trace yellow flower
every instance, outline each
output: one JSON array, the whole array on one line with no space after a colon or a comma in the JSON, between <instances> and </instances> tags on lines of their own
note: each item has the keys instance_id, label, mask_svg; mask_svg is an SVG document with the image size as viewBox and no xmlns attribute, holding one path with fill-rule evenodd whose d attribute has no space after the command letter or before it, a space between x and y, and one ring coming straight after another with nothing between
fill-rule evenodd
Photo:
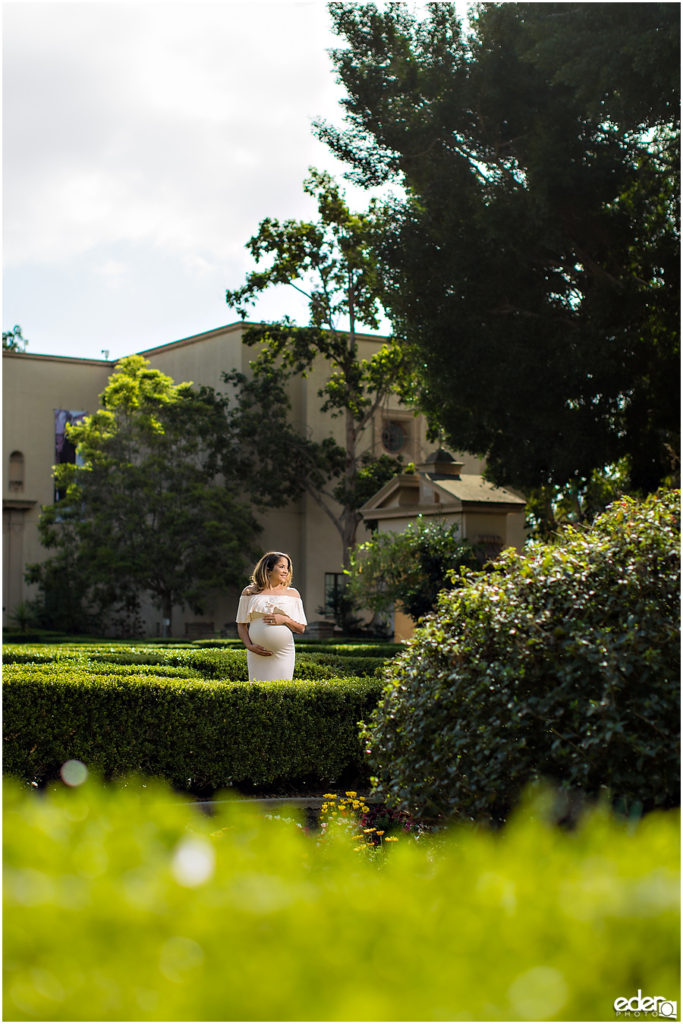
<instances>
[{"instance_id":1,"label":"yellow flower","mask_svg":"<svg viewBox=\"0 0 683 1024\"><path fill-rule=\"evenodd\" d=\"M393 837L390 836L386 837L385 842L397 842L400 840L396 837Z\"/></svg>"},{"instance_id":2,"label":"yellow flower","mask_svg":"<svg viewBox=\"0 0 683 1024\"><path fill-rule=\"evenodd\" d=\"M332 793L325 793L327 794L323 794L323 799L326 800L330 800L335 801L336 799L336 794Z\"/></svg>"},{"instance_id":3,"label":"yellow flower","mask_svg":"<svg viewBox=\"0 0 683 1024\"><path fill-rule=\"evenodd\" d=\"M346 791L345 795L350 798L353 799L357 797L357 792L355 791Z\"/></svg>"},{"instance_id":4,"label":"yellow flower","mask_svg":"<svg viewBox=\"0 0 683 1024\"><path fill-rule=\"evenodd\" d=\"M364 833L371 833L376 831L375 828L366 828L365 830L364 828Z\"/></svg>"},{"instance_id":5,"label":"yellow flower","mask_svg":"<svg viewBox=\"0 0 683 1024\"><path fill-rule=\"evenodd\" d=\"M377 830L377 835L382 836L384 836L385 832L384 830Z\"/></svg>"}]
</instances>

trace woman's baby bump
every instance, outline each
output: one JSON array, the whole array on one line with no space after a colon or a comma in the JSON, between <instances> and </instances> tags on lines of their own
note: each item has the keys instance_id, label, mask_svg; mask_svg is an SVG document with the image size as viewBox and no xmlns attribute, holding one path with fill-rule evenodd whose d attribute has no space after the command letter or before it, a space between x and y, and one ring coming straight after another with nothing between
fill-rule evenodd
<instances>
[{"instance_id":1,"label":"woman's baby bump","mask_svg":"<svg viewBox=\"0 0 683 1024\"><path fill-rule=\"evenodd\" d=\"M286 625L275 625L266 623L262 617L257 617L252 620L249 627L249 632L253 642L259 644L274 653L279 653L293 646L293 638L291 630Z\"/></svg>"}]
</instances>

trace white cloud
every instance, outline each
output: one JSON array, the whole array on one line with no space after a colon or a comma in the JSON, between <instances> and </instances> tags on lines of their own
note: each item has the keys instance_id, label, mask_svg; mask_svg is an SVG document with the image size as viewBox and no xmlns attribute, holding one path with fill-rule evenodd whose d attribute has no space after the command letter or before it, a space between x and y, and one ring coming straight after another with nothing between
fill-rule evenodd
<instances>
[{"instance_id":1,"label":"white cloud","mask_svg":"<svg viewBox=\"0 0 683 1024\"><path fill-rule=\"evenodd\" d=\"M9 5L5 28L6 59L5 130L6 259L9 263L64 258L106 241L139 240L183 250L202 244L223 253L230 244L225 235L243 237L255 221L278 206L307 169L307 159L326 154L310 134L309 117L330 108L323 4L255 4L51 4Z\"/></svg>"},{"instance_id":2,"label":"white cloud","mask_svg":"<svg viewBox=\"0 0 683 1024\"><path fill-rule=\"evenodd\" d=\"M106 347L115 356L221 325L236 319L224 302L225 289L238 286L252 263L243 246L265 216L297 218L313 214L313 201L300 190L309 166L324 167L341 176L341 168L311 133L312 118L338 118L338 89L326 48L334 45L325 0L241 0L217 2L63 2L4 3L4 322L21 323L32 351L96 355ZM264 318L305 314L293 290L269 294L253 313ZM360 204L361 195L348 186L348 195Z\"/></svg>"},{"instance_id":3,"label":"white cloud","mask_svg":"<svg viewBox=\"0 0 683 1024\"><path fill-rule=\"evenodd\" d=\"M123 283L128 274L128 265L122 261L109 258L93 268L93 273L100 277L107 287L111 289L119 289Z\"/></svg>"}]
</instances>

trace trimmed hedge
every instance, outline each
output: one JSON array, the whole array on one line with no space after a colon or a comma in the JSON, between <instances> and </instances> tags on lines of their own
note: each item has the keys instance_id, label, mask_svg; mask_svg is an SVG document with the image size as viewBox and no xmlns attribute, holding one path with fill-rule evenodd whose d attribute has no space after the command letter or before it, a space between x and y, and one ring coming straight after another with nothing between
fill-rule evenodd
<instances>
[{"instance_id":1,"label":"trimmed hedge","mask_svg":"<svg viewBox=\"0 0 683 1024\"><path fill-rule=\"evenodd\" d=\"M296 639L297 651L338 654L345 655L376 657L385 659L393 657L401 650L403 645L397 642L380 640L376 641L358 640L331 640L309 639L304 635ZM242 640L232 639L208 639L192 641L190 646L194 648L213 649L242 649Z\"/></svg>"},{"instance_id":2,"label":"trimmed hedge","mask_svg":"<svg viewBox=\"0 0 683 1024\"><path fill-rule=\"evenodd\" d=\"M139 647L121 647L111 648L106 645L80 646L58 646L43 648L34 648L30 646L6 646L3 651L4 665L50 665L62 667L67 665L76 670L88 670L98 674L110 666L128 666L141 670L160 668L160 674L170 668L180 669L209 679L244 680L248 678L245 652L216 650L196 650L189 648L172 648L162 649Z\"/></svg>"},{"instance_id":3,"label":"trimmed hedge","mask_svg":"<svg viewBox=\"0 0 683 1024\"><path fill-rule=\"evenodd\" d=\"M358 723L372 711L380 696L381 684L377 679L355 678L259 683L156 677L144 671L128 676L95 673L86 666L63 664L56 666L18 666L5 672L3 707L4 769L9 773L40 782L56 777L63 762L76 758L108 778L135 773L163 777L179 788L201 793L231 786L254 786L331 785L339 779L368 782Z\"/></svg>"},{"instance_id":4,"label":"trimmed hedge","mask_svg":"<svg viewBox=\"0 0 683 1024\"><path fill-rule=\"evenodd\" d=\"M180 647L112 646L103 644L99 645L36 647L29 645L9 645L4 648L4 664L48 664L69 662L75 667L100 665L159 666L176 667L195 671L205 678L236 681L248 679L247 658L244 648L235 649L215 647L209 648ZM329 679L347 676L374 676L380 672L387 659L387 653L370 653L370 645L357 648L337 646L310 646L298 647L294 673L294 679Z\"/></svg>"},{"instance_id":5,"label":"trimmed hedge","mask_svg":"<svg viewBox=\"0 0 683 1024\"><path fill-rule=\"evenodd\" d=\"M75 672L95 679L99 676L117 676L121 677L147 675L159 678L189 678L200 679L205 678L199 669L188 666L120 664L100 663L73 663L66 666L63 661L58 663L18 664L9 664L4 666L3 677L5 681L10 680L20 681L25 678L36 679L41 678L48 682L56 677L68 676Z\"/></svg>"},{"instance_id":6,"label":"trimmed hedge","mask_svg":"<svg viewBox=\"0 0 683 1024\"><path fill-rule=\"evenodd\" d=\"M320 653L313 655L297 655L297 665L295 669L295 679L297 675L298 666L315 666L319 670L327 670L331 676L343 676L347 674L358 676L378 676L382 674L387 660L383 657L362 655L358 656Z\"/></svg>"},{"instance_id":7,"label":"trimmed hedge","mask_svg":"<svg viewBox=\"0 0 683 1024\"><path fill-rule=\"evenodd\" d=\"M344 657L349 656L362 656L385 659L392 658L403 649L403 644L399 643L383 641L371 643L359 641L337 642L310 640L303 639L297 641L297 650L314 651L318 653L340 655Z\"/></svg>"},{"instance_id":8,"label":"trimmed hedge","mask_svg":"<svg viewBox=\"0 0 683 1024\"><path fill-rule=\"evenodd\" d=\"M317 645L298 650L293 684L248 684L247 656L242 646L106 644L9 645L4 648L4 696L5 770L40 783L56 776L63 761L76 757L110 777L138 771L167 778L176 786L202 792L225 786L292 786L315 781L326 787L336 778L368 781L357 725L378 700L380 687L377 675L385 661L385 654L370 655L373 645ZM226 695L226 685L243 684L243 688ZM360 676L375 682L361 684Z\"/></svg>"}]
</instances>

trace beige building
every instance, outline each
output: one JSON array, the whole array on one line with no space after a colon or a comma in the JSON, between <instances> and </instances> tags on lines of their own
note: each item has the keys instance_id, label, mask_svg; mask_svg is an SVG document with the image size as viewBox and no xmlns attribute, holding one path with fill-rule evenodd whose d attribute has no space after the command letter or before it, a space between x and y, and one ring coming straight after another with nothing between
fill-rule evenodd
<instances>
[{"instance_id":1,"label":"beige building","mask_svg":"<svg viewBox=\"0 0 683 1024\"><path fill-rule=\"evenodd\" d=\"M41 507L55 501L52 468L56 462L75 458L64 436L64 422L97 410L100 396L115 365L114 361L3 352L3 622L10 621L17 606L34 595L24 580L25 565L43 560L48 554L40 545L37 527ZM295 584L302 593L309 621L331 619L325 604L341 579L342 543L331 521L312 498L306 496L284 508L273 510L263 517L262 548L289 551L295 566ZM252 351L241 342L244 330L250 325L240 322L138 353L147 359L152 367L170 375L176 383L187 381L225 391L222 372L235 368L247 371ZM402 455L405 462L424 463L432 446L426 442L425 423L397 400L388 400L365 431L364 448L374 454ZM331 420L320 412L317 392L323 379L324 365L291 383L292 416L295 424L318 441L335 429L342 444L342 421ZM235 617L238 593L230 589L209 595L202 617L185 608L174 609L173 631L176 636L231 632ZM463 518L463 527L500 537L503 544L522 544L523 502L517 506L517 526L510 526L511 507L499 508L500 523L493 522L491 512L482 512L487 521ZM381 528L398 529L409 520L388 514L393 494L400 495L405 484L392 482L364 508L365 520L375 519ZM150 604L143 607L143 624L148 635L162 635L165 629L159 609ZM386 339L370 335L358 336L360 358L369 358ZM468 478L479 479L480 462L467 460ZM446 500L462 501L455 495L436 481ZM369 537L367 526L360 525L358 542ZM377 514L368 515L374 501Z\"/></svg>"}]
</instances>

